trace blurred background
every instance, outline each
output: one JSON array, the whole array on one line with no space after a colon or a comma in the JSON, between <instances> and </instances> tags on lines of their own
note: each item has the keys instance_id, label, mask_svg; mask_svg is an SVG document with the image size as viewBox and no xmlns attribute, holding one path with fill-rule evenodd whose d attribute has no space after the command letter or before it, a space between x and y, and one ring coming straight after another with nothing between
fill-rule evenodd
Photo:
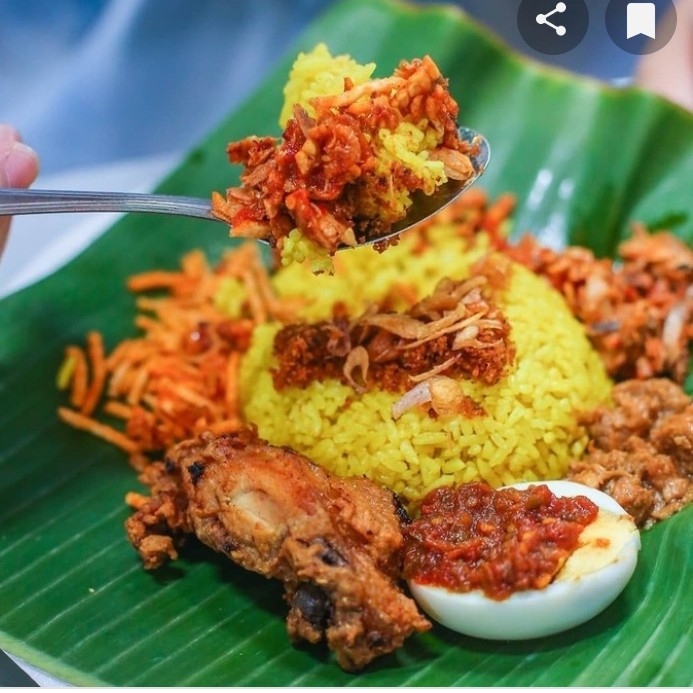
<instances>
[{"instance_id":1,"label":"blurred background","mask_svg":"<svg viewBox=\"0 0 693 693\"><path fill-rule=\"evenodd\" d=\"M3 0L0 4L0 121L13 123L40 154L45 176L67 169L184 150L201 137L244 98L287 50L304 27L333 0L255 0L248 2L230 0L72 0ZM528 47L519 34L515 17L521 0L458 0L454 3L491 28L516 49L539 60L605 80L624 83L633 77L637 57L618 48L609 38L604 23L605 0L587 0L592 16L587 36L576 49L560 56L545 56ZM419 4L433 4L428 0L418 0ZM661 7L669 0L657 0Z\"/></svg>"},{"instance_id":2,"label":"blurred background","mask_svg":"<svg viewBox=\"0 0 693 693\"><path fill-rule=\"evenodd\" d=\"M197 142L254 89L312 19L332 4L332 0L112 0L1 0L0 5L0 122L12 123L41 157L41 174L34 187L109 190L148 190ZM587 0L591 22L586 37L574 50L559 56L546 56L531 49L521 38L515 17L521 0L458 0L454 3L498 34L515 49L538 60L621 86L633 82L639 58L618 48L608 36L604 21L607 0ZM103 215L97 221L65 216L58 235L39 217L17 218L0 267L0 297L26 285L85 246L111 222ZM0 686L34 684L0 653ZM691 21L680 12L678 37L691 37ZM655 0L658 10L670 4L668 0ZM693 0L679 0L690 9ZM418 0L417 4L434 4L429 0Z\"/></svg>"},{"instance_id":3,"label":"blurred background","mask_svg":"<svg viewBox=\"0 0 693 693\"><path fill-rule=\"evenodd\" d=\"M187 151L247 96L291 46L300 32L335 0L114 0L1 0L0 5L0 123L12 123L41 158L41 172L35 188L148 191ZM633 81L639 58L618 48L608 35L604 19L608 0L586 0L591 19L587 35L576 48L560 56L538 54L522 40L515 20L522 0L451 0L520 52L544 62L622 86ZM0 266L0 296L16 291L56 266L90 242L105 227L80 215L62 216L58 235L41 217L17 217ZM555 6L554 0L534 0L545 13ZM654 0L658 14L671 6L671 0ZM693 35L689 22L679 22L686 37ZM678 0L679 5L693 6L693 0ZM114 218L101 215L101 222L111 223ZM422 5L434 4L434 0L415 0ZM663 88L667 80L650 80ZM686 87L693 101L693 83ZM679 79L671 70L669 79Z\"/></svg>"}]
</instances>

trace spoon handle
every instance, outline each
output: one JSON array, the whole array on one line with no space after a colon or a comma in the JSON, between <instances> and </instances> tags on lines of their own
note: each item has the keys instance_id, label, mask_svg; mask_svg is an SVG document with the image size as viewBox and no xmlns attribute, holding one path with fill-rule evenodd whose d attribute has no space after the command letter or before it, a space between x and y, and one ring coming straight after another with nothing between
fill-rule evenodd
<instances>
[{"instance_id":1,"label":"spoon handle","mask_svg":"<svg viewBox=\"0 0 693 693\"><path fill-rule=\"evenodd\" d=\"M201 198L140 193L64 191L0 188L0 216L5 215L78 212L146 212L186 216L208 219L213 219L210 200Z\"/></svg>"}]
</instances>

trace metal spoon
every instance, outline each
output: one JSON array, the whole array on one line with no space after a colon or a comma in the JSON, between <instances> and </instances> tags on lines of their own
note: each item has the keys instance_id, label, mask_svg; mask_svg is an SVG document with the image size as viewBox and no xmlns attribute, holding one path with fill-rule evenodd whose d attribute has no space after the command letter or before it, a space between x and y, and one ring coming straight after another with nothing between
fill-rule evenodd
<instances>
[{"instance_id":1,"label":"metal spoon","mask_svg":"<svg viewBox=\"0 0 693 693\"><path fill-rule=\"evenodd\" d=\"M0 188L0 216L7 215L85 212L140 212L175 215L200 218L228 224L213 216L210 199L204 198L138 193L66 191ZM383 236L368 239L363 245L384 241L425 220L449 204L468 188L485 172L490 156L490 146L483 136L468 128L459 128L460 138L475 146L475 154L471 158L475 174L465 181L450 180L441 186L431 195L416 192L412 197L413 201L405 218L396 224Z\"/></svg>"}]
</instances>

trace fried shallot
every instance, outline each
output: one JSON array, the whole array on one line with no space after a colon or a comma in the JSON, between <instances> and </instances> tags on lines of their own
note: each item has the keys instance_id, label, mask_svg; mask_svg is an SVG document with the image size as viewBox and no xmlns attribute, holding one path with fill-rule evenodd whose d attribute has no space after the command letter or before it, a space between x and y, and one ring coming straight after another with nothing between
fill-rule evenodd
<instances>
[{"instance_id":1,"label":"fried shallot","mask_svg":"<svg viewBox=\"0 0 693 693\"><path fill-rule=\"evenodd\" d=\"M274 385L278 389L295 386L304 387L314 380L336 378L360 392L376 385L389 392L405 392L424 383L416 392L425 397L421 401L438 402L437 413L464 412L469 415L475 408L458 393L452 393L450 379L462 377L490 385L496 383L506 374L514 359L516 347L510 336L510 325L501 310L489 296L489 280L484 273L459 281L443 278L433 292L404 313L384 312L375 306L351 322L342 306L337 306L332 321L284 326L275 336L274 353L277 365L273 372ZM413 394L405 402L415 399Z\"/></svg>"}]
</instances>

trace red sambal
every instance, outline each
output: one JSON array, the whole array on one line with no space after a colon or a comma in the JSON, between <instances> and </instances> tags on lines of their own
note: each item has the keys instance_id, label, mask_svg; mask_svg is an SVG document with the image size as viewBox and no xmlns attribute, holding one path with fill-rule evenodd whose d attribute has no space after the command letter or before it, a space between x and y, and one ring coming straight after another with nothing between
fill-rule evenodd
<instances>
[{"instance_id":1,"label":"red sambal","mask_svg":"<svg viewBox=\"0 0 693 693\"><path fill-rule=\"evenodd\" d=\"M405 529L404 577L418 583L444 587L457 593L480 589L490 598L502 600L519 591L544 588L549 584L578 545L579 535L598 515L598 507L585 496L556 498L546 485L534 485L525 490L509 489L495 490L484 483L470 483L454 488L440 488L429 493L422 503L420 517Z\"/></svg>"}]
</instances>

